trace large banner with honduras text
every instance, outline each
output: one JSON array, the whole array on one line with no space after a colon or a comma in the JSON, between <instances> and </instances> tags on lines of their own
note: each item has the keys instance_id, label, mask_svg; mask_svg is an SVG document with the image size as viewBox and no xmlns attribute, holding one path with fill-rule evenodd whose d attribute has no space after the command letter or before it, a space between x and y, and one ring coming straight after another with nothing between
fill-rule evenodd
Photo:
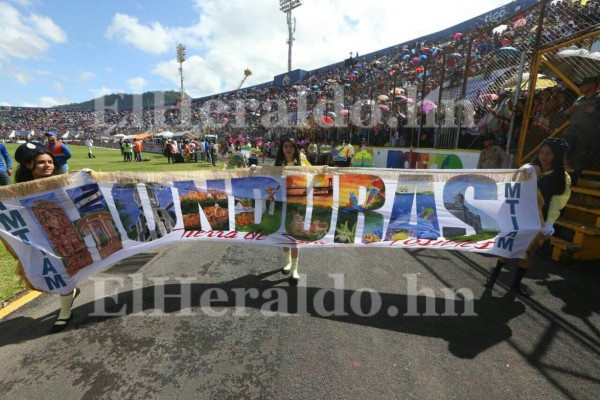
<instances>
[{"instance_id":1,"label":"large banner with honduras text","mask_svg":"<svg viewBox=\"0 0 600 400\"><path fill-rule=\"evenodd\" d=\"M301 248L363 246L403 249L413 248L480 252L507 257L521 257L541 226L538 209L536 175L532 167L515 170L410 170L308 167L259 167L252 169L170 173L106 173L84 172L48 178L0 188L0 236L11 252L18 257L25 277L32 287L44 291L67 293L88 276L121 259L165 245L191 241L211 241Z\"/></svg>"}]
</instances>

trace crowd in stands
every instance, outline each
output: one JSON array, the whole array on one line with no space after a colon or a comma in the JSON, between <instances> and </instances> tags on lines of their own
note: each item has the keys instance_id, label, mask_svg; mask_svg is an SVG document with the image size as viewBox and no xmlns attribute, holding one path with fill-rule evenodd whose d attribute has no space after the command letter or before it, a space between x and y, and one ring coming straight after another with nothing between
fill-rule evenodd
<instances>
[{"instance_id":1,"label":"crowd in stands","mask_svg":"<svg viewBox=\"0 0 600 400\"><path fill-rule=\"evenodd\" d=\"M497 22L490 22L470 31L458 32L436 41L419 40L397 46L386 54L370 57L355 55L351 65L341 65L319 72L309 72L299 83L281 87L266 85L229 92L192 101L187 115L182 115L179 107L167 107L134 111L103 111L0 107L0 135L5 139L12 130L33 130L40 135L49 130L60 132L72 130L98 134L136 133L152 130L203 127L209 117L217 127L211 131L221 135L242 131L246 137L259 136L271 140L274 135L291 131L288 124L282 131L263 126L266 111L263 105L283 100L287 106L286 113L296 113L302 95L305 99L309 112L318 104L324 104L323 123L315 123L315 118L301 122L303 116L285 121L295 126L295 134L302 140L302 132L309 132L314 141L327 141L335 129L336 140L346 139L356 144L365 137L370 145L407 145L410 140L403 131L402 122L398 128L384 124L362 128L339 128L339 121L344 118L350 123L349 109L361 99L367 104L358 120L368 120L370 116L369 101L373 101L384 114L383 122L390 115L398 116L405 123L411 107L417 108L419 117L424 117L424 107L415 105L444 81L459 88L465 76L488 75L494 70L504 68L517 68L519 52L533 48L536 37L536 28L541 8L538 4L499 27ZM600 22L600 0L593 0L586 2L564 0L548 3L543 26L542 44L597 26ZM333 103L335 87L344 87L344 96L337 104ZM218 100L227 105L221 108L207 109L207 100ZM497 92L501 87L481 87L481 93ZM232 126L234 122L239 126L238 118L245 118L242 129ZM421 146L432 145L431 138L424 137ZM242 114L235 103L242 102L245 106ZM515 49L504 52L499 49ZM403 129L408 133L415 130Z\"/></svg>"}]
</instances>

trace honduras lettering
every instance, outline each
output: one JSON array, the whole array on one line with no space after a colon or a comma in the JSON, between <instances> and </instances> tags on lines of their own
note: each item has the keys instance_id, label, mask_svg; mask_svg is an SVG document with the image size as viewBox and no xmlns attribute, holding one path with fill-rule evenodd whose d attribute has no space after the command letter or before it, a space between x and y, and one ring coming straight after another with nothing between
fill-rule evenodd
<instances>
[{"instance_id":1,"label":"honduras lettering","mask_svg":"<svg viewBox=\"0 0 600 400\"><path fill-rule=\"evenodd\" d=\"M418 170L309 168L303 167L287 168L264 167L249 170L151 174L127 173L78 173L0 188L0 236L18 258L29 283L39 290L66 293L88 276L119 260L160 246L188 241L214 241L300 248L362 246L402 249L413 248L470 251L520 258L541 226L536 200L537 188L535 172L531 169L494 171L490 170Z\"/></svg>"}]
</instances>

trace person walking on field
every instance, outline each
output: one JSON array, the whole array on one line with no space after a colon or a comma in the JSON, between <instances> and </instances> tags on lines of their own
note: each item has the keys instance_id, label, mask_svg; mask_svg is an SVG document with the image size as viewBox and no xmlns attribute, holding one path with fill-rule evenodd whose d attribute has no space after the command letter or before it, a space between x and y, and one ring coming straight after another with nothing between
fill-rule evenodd
<instances>
[{"instance_id":1,"label":"person walking on field","mask_svg":"<svg viewBox=\"0 0 600 400\"><path fill-rule=\"evenodd\" d=\"M54 132L49 132L45 134L47 140L46 147L53 155L57 163L59 169L59 173L63 174L69 172L69 168L67 160L71 158L71 154L70 150L68 146L57 139L57 134Z\"/></svg>"},{"instance_id":2,"label":"person walking on field","mask_svg":"<svg viewBox=\"0 0 600 400\"><path fill-rule=\"evenodd\" d=\"M279 148L274 165L277 166L298 166L302 165L300 158L300 151L294 139L290 138L286 138ZM291 282L292 286L297 286L299 279L298 267L299 253L299 248L291 248L283 247L284 257L286 263L282 269L282 273L287 275L291 273Z\"/></svg>"},{"instance_id":3,"label":"person walking on field","mask_svg":"<svg viewBox=\"0 0 600 400\"><path fill-rule=\"evenodd\" d=\"M88 149L88 158L96 158L92 151L93 147L93 139L90 137L88 137L85 142L85 144Z\"/></svg>"},{"instance_id":4,"label":"person walking on field","mask_svg":"<svg viewBox=\"0 0 600 400\"><path fill-rule=\"evenodd\" d=\"M141 153L143 149L142 141L140 139L136 139L134 140L133 149L134 157L134 161L139 162L143 161L142 160Z\"/></svg>"},{"instance_id":5,"label":"person walking on field","mask_svg":"<svg viewBox=\"0 0 600 400\"><path fill-rule=\"evenodd\" d=\"M125 140L123 144L123 152L124 162L130 162L132 161L133 149L130 141L129 140Z\"/></svg>"}]
</instances>

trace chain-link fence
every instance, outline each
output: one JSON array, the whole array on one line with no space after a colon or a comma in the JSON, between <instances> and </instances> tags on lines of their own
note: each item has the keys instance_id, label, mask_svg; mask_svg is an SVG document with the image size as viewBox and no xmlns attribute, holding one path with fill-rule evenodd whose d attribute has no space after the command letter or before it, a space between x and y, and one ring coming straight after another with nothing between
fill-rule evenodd
<instances>
[{"instance_id":1,"label":"chain-link fence","mask_svg":"<svg viewBox=\"0 0 600 400\"><path fill-rule=\"evenodd\" d=\"M487 23L470 32L456 32L445 41L430 43L424 42L409 46L405 45L387 59L383 65L390 73L360 85L357 92L377 92L383 87L402 87L404 91L392 100L392 113L405 117L405 130L410 133L404 145L430 146L438 148L482 148L484 135L492 135L498 144L511 151L519 150L519 161L530 155L544 139L567 122L567 117L556 112L580 95L576 85L586 76L600 75L600 45L597 32L600 28L600 1L578 1L542 1L506 20Z\"/></svg>"}]
</instances>

